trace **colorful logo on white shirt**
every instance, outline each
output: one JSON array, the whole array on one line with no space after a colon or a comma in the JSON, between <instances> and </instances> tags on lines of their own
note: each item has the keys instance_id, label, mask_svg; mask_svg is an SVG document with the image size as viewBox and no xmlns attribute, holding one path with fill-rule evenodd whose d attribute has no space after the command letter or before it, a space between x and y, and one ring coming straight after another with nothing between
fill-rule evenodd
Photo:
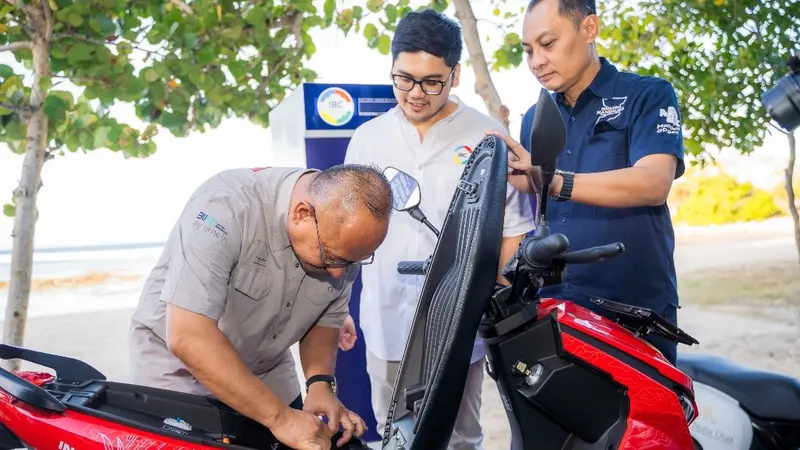
<instances>
[{"instance_id":1,"label":"colorful logo on white shirt","mask_svg":"<svg viewBox=\"0 0 800 450\"><path fill-rule=\"evenodd\" d=\"M350 94L343 89L336 87L331 87L323 91L317 99L317 112L324 122L333 126L341 126L347 123L352 119L355 109L355 104Z\"/></svg>"},{"instance_id":2,"label":"colorful logo on white shirt","mask_svg":"<svg viewBox=\"0 0 800 450\"><path fill-rule=\"evenodd\" d=\"M459 164L465 164L470 157L473 151L470 147L465 145L456 148L453 157L453 161Z\"/></svg>"}]
</instances>

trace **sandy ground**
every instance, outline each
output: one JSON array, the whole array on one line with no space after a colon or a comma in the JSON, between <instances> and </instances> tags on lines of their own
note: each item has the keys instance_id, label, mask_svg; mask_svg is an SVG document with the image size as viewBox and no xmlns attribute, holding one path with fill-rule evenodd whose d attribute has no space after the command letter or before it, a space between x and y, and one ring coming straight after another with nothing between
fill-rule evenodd
<instances>
[{"instance_id":1,"label":"sandy ground","mask_svg":"<svg viewBox=\"0 0 800 450\"><path fill-rule=\"evenodd\" d=\"M800 308L775 310L740 306L704 308L687 304L679 311L680 326L702 343L694 348L682 347L682 351L700 351L719 355L750 366L783 373L800 378ZM26 335L25 347L76 357L88 362L106 374L110 379L123 381L127 379L127 346L126 333L131 309L36 318L29 320ZM791 237L787 235L778 236L767 233L769 235L724 242L686 243L676 250L676 260L680 273L707 267L715 267L759 261L783 261L796 264L796 255ZM508 450L509 435L507 421L495 388L490 379L485 377L482 416L486 440L485 450Z\"/></svg>"}]
</instances>

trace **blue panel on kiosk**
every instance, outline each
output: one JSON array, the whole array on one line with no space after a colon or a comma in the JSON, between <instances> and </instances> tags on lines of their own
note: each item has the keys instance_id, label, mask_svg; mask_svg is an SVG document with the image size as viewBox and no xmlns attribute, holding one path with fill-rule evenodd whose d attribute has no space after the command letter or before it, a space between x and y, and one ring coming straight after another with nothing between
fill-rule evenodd
<instances>
[{"instance_id":1,"label":"blue panel on kiosk","mask_svg":"<svg viewBox=\"0 0 800 450\"><path fill-rule=\"evenodd\" d=\"M343 162L350 139L335 132L335 130L353 130L360 125L392 108L396 104L391 85L318 84L308 83L303 85L304 93L306 130L314 132L306 134L305 143L306 168L324 169ZM336 376L339 389L339 398L345 406L360 415L366 423L368 430L363 437L366 441L377 441L381 439L380 430L376 430L377 424L372 408L370 383L366 368L366 350L360 324L360 308L361 278L360 273L355 281L352 291L349 309L355 323L358 338L353 349L347 352L339 350L336 367Z\"/></svg>"},{"instance_id":2,"label":"blue panel on kiosk","mask_svg":"<svg viewBox=\"0 0 800 450\"><path fill-rule=\"evenodd\" d=\"M337 130L344 129L353 130L362 124L392 108L396 103L391 85L330 84L306 83L303 88L304 92L306 130Z\"/></svg>"}]
</instances>

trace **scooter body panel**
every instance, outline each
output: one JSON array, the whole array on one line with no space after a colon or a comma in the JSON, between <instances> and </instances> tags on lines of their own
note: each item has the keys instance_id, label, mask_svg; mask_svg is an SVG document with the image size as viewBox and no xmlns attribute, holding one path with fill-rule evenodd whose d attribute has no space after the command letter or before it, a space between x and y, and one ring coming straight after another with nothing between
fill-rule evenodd
<instances>
[{"instance_id":1,"label":"scooter body panel","mask_svg":"<svg viewBox=\"0 0 800 450\"><path fill-rule=\"evenodd\" d=\"M690 425L690 432L694 440L698 442L703 450L750 450L753 440L753 428L749 415L742 409L737 401L720 390L695 381L694 384L695 400L699 410L699 417Z\"/></svg>"}]
</instances>

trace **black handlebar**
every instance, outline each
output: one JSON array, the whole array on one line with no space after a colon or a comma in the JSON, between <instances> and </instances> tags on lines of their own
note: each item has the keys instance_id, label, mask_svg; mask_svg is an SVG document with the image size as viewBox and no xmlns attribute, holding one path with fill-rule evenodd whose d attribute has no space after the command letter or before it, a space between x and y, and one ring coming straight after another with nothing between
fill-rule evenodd
<instances>
[{"instance_id":1,"label":"black handlebar","mask_svg":"<svg viewBox=\"0 0 800 450\"><path fill-rule=\"evenodd\" d=\"M622 243L618 242L616 243L570 252L558 258L566 264L580 264L594 262L617 256L625 251L625 247Z\"/></svg>"},{"instance_id":2,"label":"black handlebar","mask_svg":"<svg viewBox=\"0 0 800 450\"><path fill-rule=\"evenodd\" d=\"M425 275L428 263L427 261L400 261L397 266L397 270L400 274L421 275Z\"/></svg>"},{"instance_id":3,"label":"black handlebar","mask_svg":"<svg viewBox=\"0 0 800 450\"><path fill-rule=\"evenodd\" d=\"M525 263L534 271L546 269L552 262L553 258L567 250L569 246L569 242L566 236L560 233L556 233L542 238L535 237L530 237L525 239L522 244L522 257Z\"/></svg>"}]
</instances>

